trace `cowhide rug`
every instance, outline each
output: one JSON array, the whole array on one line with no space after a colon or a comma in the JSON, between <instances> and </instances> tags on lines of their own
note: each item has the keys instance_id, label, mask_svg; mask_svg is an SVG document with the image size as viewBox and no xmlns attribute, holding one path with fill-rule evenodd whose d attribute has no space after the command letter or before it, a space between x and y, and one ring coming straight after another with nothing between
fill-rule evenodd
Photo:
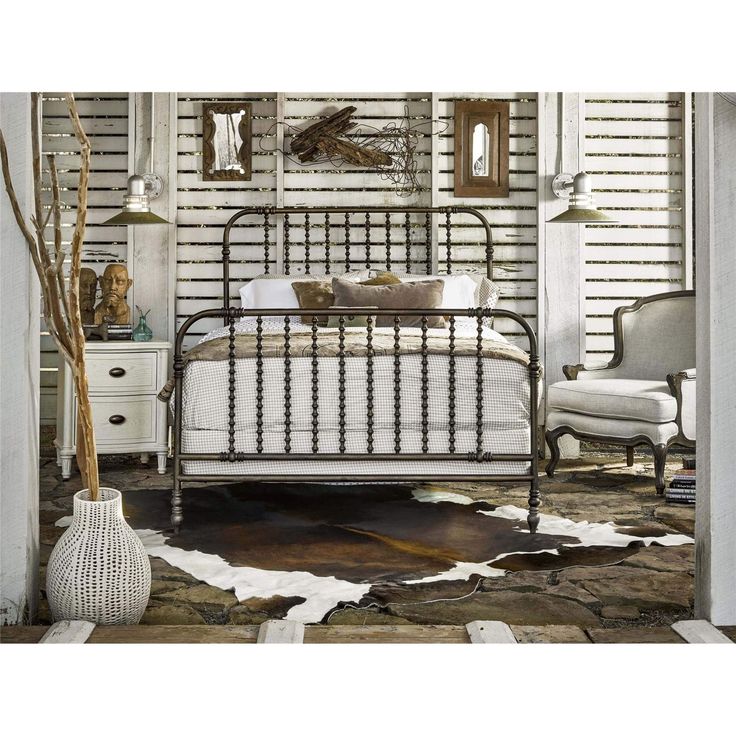
<instances>
[{"instance_id":1,"label":"cowhide rug","mask_svg":"<svg viewBox=\"0 0 736 736\"><path fill-rule=\"evenodd\" d=\"M373 591L428 583L434 597L442 597L443 583L450 597L457 597L458 581L468 581L468 594L472 592L479 577L504 576L508 571L558 569L578 565L606 565L621 561L645 544L676 545L693 543L689 536L663 533L660 529L618 527L612 523L577 522L542 513L537 535L529 535L526 523L527 510L509 505L499 507L458 494L404 486L230 484L183 490L184 525L178 537L171 534L169 520L169 492L158 489L124 493L124 513L149 553L211 585L233 590L239 600L277 596L304 600L290 608L285 618L306 623L319 622L339 604L369 602ZM56 523L68 525L70 516Z\"/></svg>"}]
</instances>

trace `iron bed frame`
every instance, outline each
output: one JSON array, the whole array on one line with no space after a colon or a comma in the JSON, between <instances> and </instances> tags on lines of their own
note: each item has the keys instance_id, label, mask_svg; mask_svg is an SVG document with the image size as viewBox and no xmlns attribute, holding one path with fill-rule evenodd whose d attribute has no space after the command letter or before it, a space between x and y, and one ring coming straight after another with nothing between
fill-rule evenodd
<instances>
[{"instance_id":1,"label":"iron bed frame","mask_svg":"<svg viewBox=\"0 0 736 736\"><path fill-rule=\"evenodd\" d=\"M406 273L417 263L411 257L411 246L423 245L425 270L431 276L433 261L433 215L445 215L445 261L447 273L452 273L451 215L461 213L475 217L484 230L486 271L489 280L493 274L493 250L490 225L481 213L469 207L251 207L235 212L225 227L222 250L223 280L223 308L203 310L186 319L176 334L174 357L175 400L173 438L174 483L171 504L171 521L176 534L182 523L182 483L255 480L267 482L363 482L416 482L427 481L530 482L528 524L531 533L535 533L539 522L538 440L537 435L539 360L536 336L526 319L512 311L500 309L348 309L243 309L230 306L230 233L240 219L259 214L263 221L263 258L266 274L275 261L289 275L292 262L291 215L304 215L304 240L297 244L304 249L304 270L309 275L312 264L311 247L325 247L325 260L319 264L329 274L333 265L329 251L337 245L344 248L345 272L357 264L350 246L365 248L360 267L375 268L378 263L371 258L371 247L380 246L386 249L385 270L393 269L391 233L391 215L404 214ZM483 451L483 322L490 317L504 317L519 324L529 340L529 410L530 452L497 454ZM181 451L184 360L183 341L191 327L202 319L223 318L228 330L228 448L221 452L185 452ZM287 462L291 459L339 461L422 461L529 462L527 473L482 475L457 472L430 475L397 473L363 475L346 473L305 475L273 474L185 474L181 463L189 461L216 461L227 463L255 460ZM283 453L263 453L263 376L262 329L264 316L284 318L284 419L285 441ZM348 315L366 315L366 428L367 452L345 452L345 322ZM256 452L235 451L235 321L243 317L256 317ZM319 453L319 423L318 316L339 316L339 453ZM400 326L402 317L421 317L421 401L422 453L401 452L401 407ZM312 452L291 452L291 384L290 325L293 317L311 319ZM456 451L455 319L460 316L476 318L476 452ZM448 375L448 452L428 452L428 368L427 325L433 315L449 318ZM373 321L378 315L393 318L393 339L394 453L374 453ZM274 246L270 238L273 216L283 216L283 251L270 261ZM372 215L385 214L385 237L381 243L371 242ZM351 243L353 225L349 219L352 214L365 215L365 240ZM311 216L324 214L324 240L318 243L311 241ZM343 215L344 243L331 243L331 216ZM423 243L411 242L412 216L424 215Z\"/></svg>"}]
</instances>

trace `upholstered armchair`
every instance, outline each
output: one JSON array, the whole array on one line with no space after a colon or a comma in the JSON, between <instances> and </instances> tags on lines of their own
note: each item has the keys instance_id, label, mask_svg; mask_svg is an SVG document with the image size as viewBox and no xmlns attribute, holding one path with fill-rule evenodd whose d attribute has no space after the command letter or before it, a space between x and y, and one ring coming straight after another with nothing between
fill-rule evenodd
<instances>
[{"instance_id":1,"label":"upholstered armchair","mask_svg":"<svg viewBox=\"0 0 736 736\"><path fill-rule=\"evenodd\" d=\"M656 491L660 494L664 492L664 472L668 448L675 444L687 447L695 446L695 291L677 291L642 298L630 305L617 308L613 316L614 355L609 363L567 365L562 368L567 379L549 386L547 401L546 439L551 454L546 470L551 477L560 458L558 439L567 433L578 439L627 447L627 464L633 466L633 449L639 445L650 445L654 455Z\"/></svg>"}]
</instances>

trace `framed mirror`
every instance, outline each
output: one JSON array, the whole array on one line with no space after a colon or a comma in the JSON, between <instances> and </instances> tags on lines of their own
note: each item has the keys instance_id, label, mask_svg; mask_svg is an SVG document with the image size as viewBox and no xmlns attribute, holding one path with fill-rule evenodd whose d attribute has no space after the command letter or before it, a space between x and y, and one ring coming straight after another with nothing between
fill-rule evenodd
<instances>
[{"instance_id":1,"label":"framed mirror","mask_svg":"<svg viewBox=\"0 0 736 736\"><path fill-rule=\"evenodd\" d=\"M227 102L225 103L203 103L203 181L251 180L251 104L242 102Z\"/></svg>"},{"instance_id":2,"label":"framed mirror","mask_svg":"<svg viewBox=\"0 0 736 736\"><path fill-rule=\"evenodd\" d=\"M454 197L507 197L509 193L509 105L505 102L481 101L457 101L455 105Z\"/></svg>"}]
</instances>

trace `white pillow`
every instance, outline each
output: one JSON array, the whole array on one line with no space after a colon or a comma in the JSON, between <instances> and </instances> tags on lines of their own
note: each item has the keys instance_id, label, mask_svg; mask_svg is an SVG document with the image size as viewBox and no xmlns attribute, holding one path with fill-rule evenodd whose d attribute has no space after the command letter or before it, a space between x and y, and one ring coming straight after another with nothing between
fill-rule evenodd
<instances>
[{"instance_id":1,"label":"white pillow","mask_svg":"<svg viewBox=\"0 0 736 736\"><path fill-rule=\"evenodd\" d=\"M239 289L241 300L241 309L299 309L299 304L295 293L291 283L318 280L326 280L331 281L332 276L328 276L304 274L297 276L273 275L269 274L256 277ZM354 282L371 279L371 272L367 270L349 272L338 276Z\"/></svg>"}]
</instances>

